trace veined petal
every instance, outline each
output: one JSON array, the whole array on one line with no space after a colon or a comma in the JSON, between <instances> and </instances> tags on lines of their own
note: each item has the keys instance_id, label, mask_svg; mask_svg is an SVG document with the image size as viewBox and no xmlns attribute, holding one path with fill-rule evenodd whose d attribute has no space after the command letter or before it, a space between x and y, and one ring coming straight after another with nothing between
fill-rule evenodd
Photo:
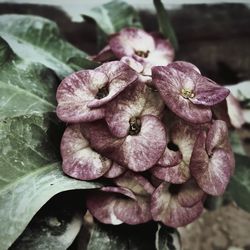
<instances>
[{"instance_id":1,"label":"veined petal","mask_svg":"<svg viewBox=\"0 0 250 250\"><path fill-rule=\"evenodd\" d=\"M197 139L193 153L191 159L190 166L191 174L196 180L198 184L204 192L213 195L219 195L223 194L228 183L230 178L232 169L230 155L226 150L222 149L214 149L212 154L208 155L205 148L206 142L206 133L204 130Z\"/></svg>"},{"instance_id":2,"label":"veined petal","mask_svg":"<svg viewBox=\"0 0 250 250\"><path fill-rule=\"evenodd\" d=\"M105 74L100 72L96 72L92 70L83 70L72 74L64 79L58 87L56 96L58 104L57 109L57 115L60 119L64 121L73 123L85 121L91 121L103 118L105 114L105 108L91 109L88 107L88 103L93 99L94 99L99 87L103 86L107 83L108 79Z\"/></svg>"},{"instance_id":3,"label":"veined petal","mask_svg":"<svg viewBox=\"0 0 250 250\"><path fill-rule=\"evenodd\" d=\"M143 30L135 28L125 28L118 33L112 36L110 40L109 39L109 44L114 54L119 58L123 57L124 56L132 56L137 51L150 51L155 49L155 46L153 37Z\"/></svg>"},{"instance_id":4,"label":"veined petal","mask_svg":"<svg viewBox=\"0 0 250 250\"><path fill-rule=\"evenodd\" d=\"M94 72L100 72L106 75L108 79L108 85L107 83L108 92L107 96L104 97L100 99L95 98L87 104L89 108L96 108L101 106L105 104L114 98L121 92L129 85L135 81L138 77L138 74L126 64L120 61L115 61L111 62L105 63L94 70L96 71Z\"/></svg>"},{"instance_id":5,"label":"veined petal","mask_svg":"<svg viewBox=\"0 0 250 250\"><path fill-rule=\"evenodd\" d=\"M125 140L122 147L125 161L128 168L136 172L144 171L152 167L158 161L165 149L166 145L166 136L165 129L163 125L160 120L156 117L151 115L146 115L141 118L141 129L138 135L128 135Z\"/></svg>"},{"instance_id":6,"label":"veined petal","mask_svg":"<svg viewBox=\"0 0 250 250\"><path fill-rule=\"evenodd\" d=\"M153 115L159 118L164 108L164 103L160 98L158 93L154 92L148 87L143 82L137 81L127 88L124 92L119 95L119 97L114 99L114 100L107 104L106 109L106 120L112 134L118 137L123 137L127 135L129 130L130 124L129 122L131 118L136 117L140 117L144 115Z\"/></svg>"},{"instance_id":7,"label":"veined petal","mask_svg":"<svg viewBox=\"0 0 250 250\"><path fill-rule=\"evenodd\" d=\"M200 105L209 106L213 106L221 102L229 95L230 91L224 87L220 86L211 80L205 77L201 76L196 79L195 95L194 98L191 98L190 101L195 104Z\"/></svg>"},{"instance_id":8,"label":"veined petal","mask_svg":"<svg viewBox=\"0 0 250 250\"><path fill-rule=\"evenodd\" d=\"M62 167L64 172L68 175L75 178L83 180L90 180L99 178L107 172L111 166L111 161L103 157L99 154L93 150L91 148L88 141L82 134L80 130L80 124L76 124L70 126L66 129L62 138L61 145L61 153L63 160Z\"/></svg>"},{"instance_id":9,"label":"veined petal","mask_svg":"<svg viewBox=\"0 0 250 250\"><path fill-rule=\"evenodd\" d=\"M202 202L197 202L194 206L190 207L185 207L181 206L177 198L177 195L172 195L169 191L168 187L166 183L162 183L155 191L152 196L151 203L151 210L152 216L155 221L160 221L166 225L173 227L177 227L184 226L190 223L200 216L203 210L203 206Z\"/></svg>"},{"instance_id":10,"label":"veined petal","mask_svg":"<svg viewBox=\"0 0 250 250\"><path fill-rule=\"evenodd\" d=\"M177 196L178 201L182 207L191 207L195 205L195 204L199 202L204 198L205 194L201 188L199 187L194 179L191 179L182 185L181 186Z\"/></svg>"},{"instance_id":11,"label":"veined petal","mask_svg":"<svg viewBox=\"0 0 250 250\"><path fill-rule=\"evenodd\" d=\"M109 168L108 172L105 173L104 177L109 178L114 178L119 176L125 172L126 170L126 168L120 165L115 162L113 162L110 169Z\"/></svg>"},{"instance_id":12,"label":"veined petal","mask_svg":"<svg viewBox=\"0 0 250 250\"><path fill-rule=\"evenodd\" d=\"M195 82L191 75L200 75L194 70L189 70L192 74L187 73L176 69L176 65L169 64L168 66L157 66L152 68L152 78L159 92L167 106L176 114L183 119L189 122L196 123L202 123L209 122L212 117L212 113L210 109L206 107L199 105L194 105L189 99L182 96L182 91L190 91L190 94L195 88Z\"/></svg>"},{"instance_id":13,"label":"veined petal","mask_svg":"<svg viewBox=\"0 0 250 250\"><path fill-rule=\"evenodd\" d=\"M182 160L180 163L174 166L168 167L161 167L156 165L151 169L151 173L158 178L165 181L170 182L168 183L180 184L185 182L191 178L189 167L189 166L184 163Z\"/></svg>"}]
</instances>

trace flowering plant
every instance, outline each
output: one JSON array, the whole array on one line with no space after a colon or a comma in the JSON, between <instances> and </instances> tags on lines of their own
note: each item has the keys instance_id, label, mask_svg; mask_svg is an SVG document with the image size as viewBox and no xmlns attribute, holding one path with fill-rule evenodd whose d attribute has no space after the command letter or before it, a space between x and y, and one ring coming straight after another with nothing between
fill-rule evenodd
<instances>
[{"instance_id":1,"label":"flowering plant","mask_svg":"<svg viewBox=\"0 0 250 250\"><path fill-rule=\"evenodd\" d=\"M143 28L136 11L127 3L116 1L97 7L83 14L98 25L99 39L104 42L101 50L94 55L90 55L76 48L62 38L56 25L48 19L27 15L0 15L0 39L1 91L0 102L3 108L0 112L1 145L0 178L0 237L2 241L2 249L60 249L76 248L76 244L81 245L77 249L97 249L101 246L105 249L181 249L177 228L183 227L196 220L204 211L212 196L221 197L226 192L227 200L233 200L244 209L249 210L247 185L249 174L244 165L247 160L246 153L238 146L232 145L231 128L240 128L247 119L241 104L247 102L228 90L233 87L224 87L205 76L195 64L177 58L177 40L161 1L154 0L160 31L147 32ZM239 176L244 176L244 181L239 181ZM124 235L130 235L125 240Z\"/></svg>"}]
</instances>

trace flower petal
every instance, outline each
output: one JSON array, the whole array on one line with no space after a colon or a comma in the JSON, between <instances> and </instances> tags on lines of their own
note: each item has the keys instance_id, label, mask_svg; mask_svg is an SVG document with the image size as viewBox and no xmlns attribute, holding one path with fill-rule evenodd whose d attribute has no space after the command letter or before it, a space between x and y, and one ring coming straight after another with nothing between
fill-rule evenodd
<instances>
[{"instance_id":1,"label":"flower petal","mask_svg":"<svg viewBox=\"0 0 250 250\"><path fill-rule=\"evenodd\" d=\"M195 94L194 98L191 98L190 101L195 104L200 105L209 106L213 106L221 102L229 95L230 91L224 87L220 86L211 80L205 77L201 76L200 77L196 79L196 83Z\"/></svg>"},{"instance_id":2,"label":"flower petal","mask_svg":"<svg viewBox=\"0 0 250 250\"><path fill-rule=\"evenodd\" d=\"M61 153L63 160L62 167L64 172L68 175L75 178L83 180L89 180L96 179L100 177L106 173L109 169L111 165L111 161L103 157L99 154L91 149L89 143L86 138L84 138L80 130L80 124L70 126L66 129L62 138L61 145Z\"/></svg>"},{"instance_id":3,"label":"flower petal","mask_svg":"<svg viewBox=\"0 0 250 250\"><path fill-rule=\"evenodd\" d=\"M214 149L210 156L210 158L205 149L206 139L206 131L202 131L195 144L195 147L191 159L190 166L191 174L196 180L198 184L204 192L213 195L219 195L223 194L228 183L230 178L232 169L230 156L226 150L222 149Z\"/></svg>"},{"instance_id":4,"label":"flower petal","mask_svg":"<svg viewBox=\"0 0 250 250\"><path fill-rule=\"evenodd\" d=\"M104 47L97 55L91 56L91 59L98 62L102 62L101 63L109 61L115 58L115 57L109 45L108 45Z\"/></svg>"},{"instance_id":5,"label":"flower petal","mask_svg":"<svg viewBox=\"0 0 250 250\"><path fill-rule=\"evenodd\" d=\"M156 166L151 169L151 173L158 178L162 180L166 181L170 183L179 184L186 182L191 177L189 169L189 166L187 165L182 161L180 163L175 166L167 167L161 167L156 165Z\"/></svg>"},{"instance_id":6,"label":"flower petal","mask_svg":"<svg viewBox=\"0 0 250 250\"><path fill-rule=\"evenodd\" d=\"M114 54L115 54L117 58L121 58L124 56L131 56L135 54L135 51L150 51L154 49L155 47L154 41L153 37L143 30L135 28L124 28L118 33L112 36L110 40L109 39L109 44Z\"/></svg>"},{"instance_id":7,"label":"flower petal","mask_svg":"<svg viewBox=\"0 0 250 250\"><path fill-rule=\"evenodd\" d=\"M111 167L108 171L108 172L105 173L104 177L109 178L114 178L119 176L125 172L126 170L127 169L123 167L115 162L113 162Z\"/></svg>"},{"instance_id":8,"label":"flower petal","mask_svg":"<svg viewBox=\"0 0 250 250\"><path fill-rule=\"evenodd\" d=\"M158 117L160 116L164 108L164 104L159 97L158 93L154 92L148 87L143 82L137 81L127 88L124 92L119 95L119 97L114 99L114 100L107 104L106 109L106 120L110 130L115 136L119 137L123 137L127 135L129 130L130 125L129 122L131 118L135 117L139 117L143 115L149 115L151 114Z\"/></svg>"},{"instance_id":9,"label":"flower petal","mask_svg":"<svg viewBox=\"0 0 250 250\"><path fill-rule=\"evenodd\" d=\"M152 167L158 161L165 149L166 145L166 136L165 129L163 125L160 120L156 117L151 115L146 115L141 118L141 130L138 135L128 135L125 140L122 147L125 161L128 168L136 172L144 171Z\"/></svg>"},{"instance_id":10,"label":"flower petal","mask_svg":"<svg viewBox=\"0 0 250 250\"><path fill-rule=\"evenodd\" d=\"M151 205L151 212L154 220L163 222L166 226L177 227L184 226L190 223L200 216L203 210L203 206L202 202L197 202L194 206L190 207L182 207L179 202L176 195L172 195L169 191L166 183L162 183L155 191L152 196Z\"/></svg>"},{"instance_id":11,"label":"flower petal","mask_svg":"<svg viewBox=\"0 0 250 250\"><path fill-rule=\"evenodd\" d=\"M104 86L108 80L107 76L103 73L90 70L83 70L72 74L64 79L58 87L56 96L58 104L56 112L58 117L65 122L69 122L73 123L85 121L91 121L103 118L105 114L105 109L101 108L97 109L90 109L87 104L94 98L98 90L98 87Z\"/></svg>"},{"instance_id":12,"label":"flower petal","mask_svg":"<svg viewBox=\"0 0 250 250\"><path fill-rule=\"evenodd\" d=\"M200 188L195 181L195 180L192 179L181 185L179 192L177 196L178 201L182 207L191 207L195 205L195 204L199 202L203 199L205 194L204 193Z\"/></svg>"},{"instance_id":13,"label":"flower petal","mask_svg":"<svg viewBox=\"0 0 250 250\"><path fill-rule=\"evenodd\" d=\"M114 98L121 92L129 85L135 81L138 77L138 74L126 64L120 61L112 61L114 62L110 62L102 64L102 65L95 69L95 72L100 72L106 75L108 79L108 95L103 98L99 99L94 99L88 103L88 107L91 108L96 108L101 106L105 104Z\"/></svg>"},{"instance_id":14,"label":"flower petal","mask_svg":"<svg viewBox=\"0 0 250 250\"><path fill-rule=\"evenodd\" d=\"M212 117L212 113L210 109L206 107L198 105L194 105L189 99L183 97L181 94L182 89L187 89L191 91L195 90L195 83L193 75L199 75L195 70L188 70L192 73L187 73L176 69L176 66L170 64L167 66L157 66L152 68L152 78L159 92L167 106L177 115L183 119L189 122L196 123L202 123L209 122Z\"/></svg>"}]
</instances>

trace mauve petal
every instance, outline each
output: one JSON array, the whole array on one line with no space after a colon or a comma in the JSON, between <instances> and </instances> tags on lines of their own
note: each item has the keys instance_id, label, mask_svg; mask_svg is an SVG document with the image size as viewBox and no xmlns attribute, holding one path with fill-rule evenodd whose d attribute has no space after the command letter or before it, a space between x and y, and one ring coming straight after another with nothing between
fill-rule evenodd
<instances>
[{"instance_id":1,"label":"mauve petal","mask_svg":"<svg viewBox=\"0 0 250 250\"><path fill-rule=\"evenodd\" d=\"M127 167L135 172L144 171L152 167L158 161L165 149L166 145L166 136L165 129L163 125L160 120L156 117L151 115L148 115L141 117L141 129L138 135L128 135L125 140L123 144L123 152Z\"/></svg>"},{"instance_id":2,"label":"mauve petal","mask_svg":"<svg viewBox=\"0 0 250 250\"><path fill-rule=\"evenodd\" d=\"M175 166L180 163L182 159L182 155L180 151L174 151L169 149L167 145L165 149L165 150L161 157L157 163L157 165L160 165L162 167L171 167Z\"/></svg>"},{"instance_id":3,"label":"mauve petal","mask_svg":"<svg viewBox=\"0 0 250 250\"><path fill-rule=\"evenodd\" d=\"M84 135L89 141L92 148L103 155L123 166L126 166L123 154L122 146L125 139L123 138L121 139L116 137L111 134L105 121L103 120L97 121L99 122L85 123L81 124L81 128L82 132Z\"/></svg>"},{"instance_id":4,"label":"mauve petal","mask_svg":"<svg viewBox=\"0 0 250 250\"><path fill-rule=\"evenodd\" d=\"M105 173L104 177L109 178L114 178L119 176L125 172L126 170L127 169L123 167L115 162L113 162L111 167L108 171L108 172Z\"/></svg>"},{"instance_id":5,"label":"mauve petal","mask_svg":"<svg viewBox=\"0 0 250 250\"><path fill-rule=\"evenodd\" d=\"M111 166L111 161L103 157L99 154L91 149L89 143L83 136L80 130L80 124L70 126L66 129L62 138L61 145L61 154L63 159L62 166L64 172L68 175L75 178L83 180L90 180L99 178L107 172Z\"/></svg>"},{"instance_id":6,"label":"mauve petal","mask_svg":"<svg viewBox=\"0 0 250 250\"><path fill-rule=\"evenodd\" d=\"M112 36L110 40L109 39L109 44L113 52L118 58L122 58L124 56L130 56L136 53L134 52L136 51L150 51L154 49L155 47L154 40L152 36L147 33L143 30L135 28L124 28L118 33Z\"/></svg>"},{"instance_id":7,"label":"mauve petal","mask_svg":"<svg viewBox=\"0 0 250 250\"><path fill-rule=\"evenodd\" d=\"M101 106L105 104L114 98L121 92L129 85L135 81L138 77L138 74L126 64L120 61L115 61L111 62L105 63L94 70L96 71L94 72L100 72L105 73L108 79L108 86L109 92L107 96L101 99L94 99L88 103L88 107L91 108L96 108Z\"/></svg>"},{"instance_id":8,"label":"mauve petal","mask_svg":"<svg viewBox=\"0 0 250 250\"><path fill-rule=\"evenodd\" d=\"M226 149L228 145L228 131L227 126L225 122L221 120L214 120L208 132L206 140L206 150L209 156L210 155L211 155L214 148L222 148Z\"/></svg>"},{"instance_id":9,"label":"mauve petal","mask_svg":"<svg viewBox=\"0 0 250 250\"><path fill-rule=\"evenodd\" d=\"M58 87L56 97L58 104L56 112L58 117L63 121L73 123L85 121L91 121L103 118L105 114L105 109L101 108L97 109L91 109L88 107L88 103L95 98L96 93L98 92L98 88L103 86L107 83L108 79L106 75L100 72L96 72L92 70L83 70L72 74L64 79Z\"/></svg>"},{"instance_id":10,"label":"mauve petal","mask_svg":"<svg viewBox=\"0 0 250 250\"><path fill-rule=\"evenodd\" d=\"M179 192L177 196L178 201L182 207L191 207L195 205L195 204L203 200L205 194L204 194L203 190L199 187L195 181L195 180L192 179L181 185Z\"/></svg>"},{"instance_id":11,"label":"mauve petal","mask_svg":"<svg viewBox=\"0 0 250 250\"><path fill-rule=\"evenodd\" d=\"M97 192L91 192L87 195L86 200L86 205L90 213L98 220L103 223L108 224L118 225L123 223L123 221L119 220L115 214L114 212L114 208L116 200L116 199L115 195L111 193L101 192L95 191Z\"/></svg>"},{"instance_id":12,"label":"mauve petal","mask_svg":"<svg viewBox=\"0 0 250 250\"><path fill-rule=\"evenodd\" d=\"M141 73L143 70L143 66L142 64L131 57L127 56L123 56L125 57L122 57L120 61L126 64L134 70L139 73Z\"/></svg>"},{"instance_id":13,"label":"mauve petal","mask_svg":"<svg viewBox=\"0 0 250 250\"><path fill-rule=\"evenodd\" d=\"M191 98L190 101L195 104L200 105L209 106L213 106L221 102L229 95L230 91L224 87L220 86L211 80L205 77L201 76L200 77L196 79L196 83L195 94L194 98Z\"/></svg>"},{"instance_id":14,"label":"mauve petal","mask_svg":"<svg viewBox=\"0 0 250 250\"><path fill-rule=\"evenodd\" d=\"M158 178L162 180L166 181L170 183L179 184L183 183L190 179L191 175L190 174L189 166L187 165L182 161L178 164L179 165L168 167L161 167L156 165L151 169L151 173Z\"/></svg>"},{"instance_id":15,"label":"mauve petal","mask_svg":"<svg viewBox=\"0 0 250 250\"><path fill-rule=\"evenodd\" d=\"M154 190L154 188L150 182L142 176L131 171L127 171L126 173L119 177L115 179L114 180L115 184L121 187L130 189L130 190L137 195L145 196L149 194L152 194Z\"/></svg>"},{"instance_id":16,"label":"mauve petal","mask_svg":"<svg viewBox=\"0 0 250 250\"><path fill-rule=\"evenodd\" d=\"M98 62L102 62L101 63L109 61L115 58L115 56L111 49L109 45L108 45L104 47L97 55L91 56L91 59Z\"/></svg>"},{"instance_id":17,"label":"mauve petal","mask_svg":"<svg viewBox=\"0 0 250 250\"><path fill-rule=\"evenodd\" d=\"M117 200L116 204L114 208L114 212L117 218L126 223L132 225L134 225L149 222L152 218L150 208L150 197L139 197L138 196L137 201L127 200L123 200L121 199Z\"/></svg>"},{"instance_id":18,"label":"mauve petal","mask_svg":"<svg viewBox=\"0 0 250 250\"><path fill-rule=\"evenodd\" d=\"M168 187L166 183L162 183L155 191L152 196L151 203L151 210L152 216L155 221L160 221L166 225L172 227L177 227L184 226L190 223L200 216L203 210L203 206L202 202L197 202L194 206L190 207L183 207L180 205L176 196L169 193Z\"/></svg>"},{"instance_id":19,"label":"mauve petal","mask_svg":"<svg viewBox=\"0 0 250 250\"><path fill-rule=\"evenodd\" d=\"M212 113L209 108L198 105L194 105L190 100L183 97L181 93L182 88L187 88L191 90L195 89L195 84L192 78L187 74L181 71L177 70L169 64L169 65L165 67L161 66L157 66L152 68L152 78L159 92L167 106L177 115L183 119L189 122L196 123L202 123L209 122L212 117ZM198 74L196 71L192 70L192 73Z\"/></svg>"},{"instance_id":20,"label":"mauve petal","mask_svg":"<svg viewBox=\"0 0 250 250\"><path fill-rule=\"evenodd\" d=\"M185 73L189 73L191 71L189 70L194 70L199 74L201 74L200 70L193 64L190 63L185 61L176 61L171 64L173 68L174 67L176 69Z\"/></svg>"},{"instance_id":21,"label":"mauve petal","mask_svg":"<svg viewBox=\"0 0 250 250\"><path fill-rule=\"evenodd\" d=\"M229 181L232 169L230 158L230 156L226 150L220 149L215 149L209 157L205 149L206 137L206 132L202 131L195 144L195 147L191 159L190 166L191 174L196 180L198 184L204 192L213 195L219 195L223 194L227 185Z\"/></svg>"},{"instance_id":22,"label":"mauve petal","mask_svg":"<svg viewBox=\"0 0 250 250\"><path fill-rule=\"evenodd\" d=\"M127 135L129 130L130 125L129 122L131 118L135 117L139 117L143 115L149 115L151 114L155 116L160 117L161 114L164 108L164 104L160 98L158 93L154 92L142 82L138 81L132 85L127 88L124 92L119 95L119 97L114 99L114 100L107 104L106 109L106 120L110 130L115 136L119 137L123 137Z\"/></svg>"},{"instance_id":23,"label":"mauve petal","mask_svg":"<svg viewBox=\"0 0 250 250\"><path fill-rule=\"evenodd\" d=\"M122 194L134 200L136 200L137 199L133 192L130 190L126 188L122 187L106 186L107 187L103 187L99 190L106 192L111 193L109 192L113 193Z\"/></svg>"}]
</instances>

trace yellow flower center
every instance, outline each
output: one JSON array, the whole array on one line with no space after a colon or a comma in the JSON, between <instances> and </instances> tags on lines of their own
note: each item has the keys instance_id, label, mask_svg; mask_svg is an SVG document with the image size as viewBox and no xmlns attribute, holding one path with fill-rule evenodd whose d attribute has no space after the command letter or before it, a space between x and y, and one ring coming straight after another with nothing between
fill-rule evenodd
<instances>
[{"instance_id":1,"label":"yellow flower center","mask_svg":"<svg viewBox=\"0 0 250 250\"><path fill-rule=\"evenodd\" d=\"M184 98L189 99L189 98L193 98L195 95L193 91L188 89L182 89L181 92L181 94Z\"/></svg>"}]
</instances>

